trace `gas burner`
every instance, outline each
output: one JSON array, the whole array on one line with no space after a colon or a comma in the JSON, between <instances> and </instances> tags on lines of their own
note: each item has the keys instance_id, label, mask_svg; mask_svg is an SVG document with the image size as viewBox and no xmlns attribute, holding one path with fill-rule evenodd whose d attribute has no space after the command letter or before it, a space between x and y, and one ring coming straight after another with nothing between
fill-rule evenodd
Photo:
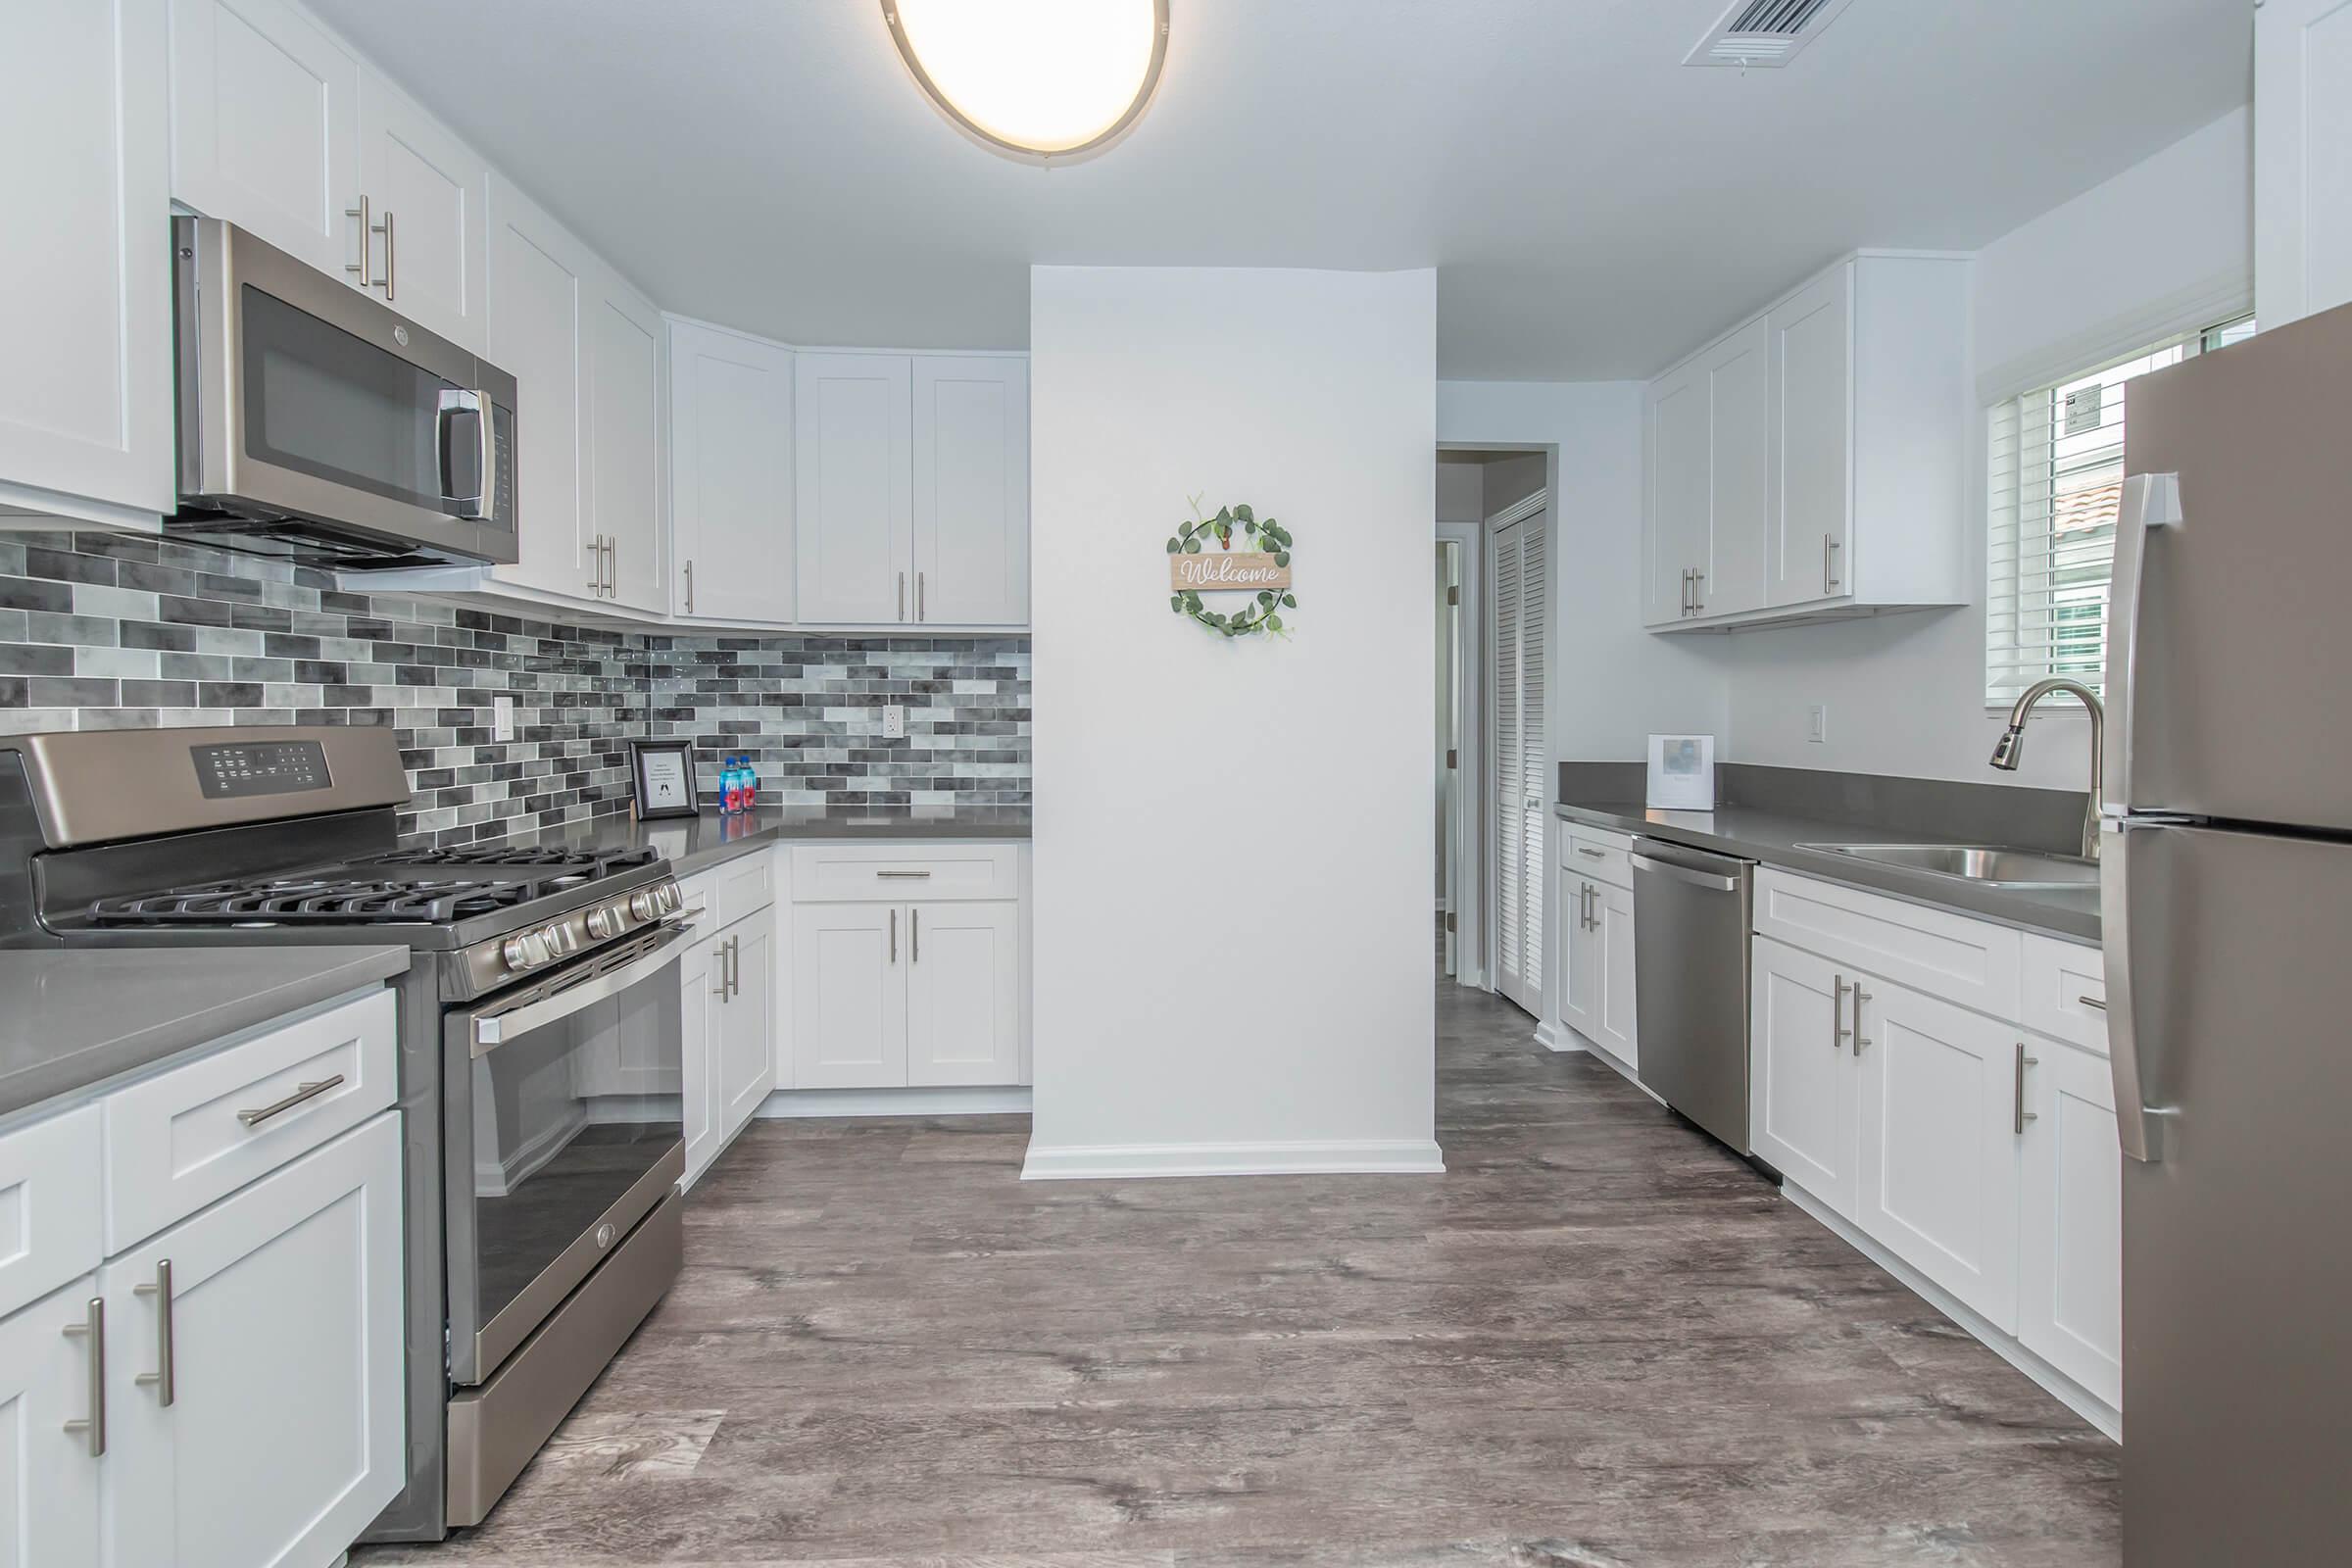
<instances>
[{"instance_id":1,"label":"gas burner","mask_svg":"<svg viewBox=\"0 0 2352 1568\"><path fill-rule=\"evenodd\" d=\"M489 882L435 879L322 878L288 881L220 882L95 901L88 915L96 926L411 923L444 924L526 903L548 890L538 881Z\"/></svg>"}]
</instances>

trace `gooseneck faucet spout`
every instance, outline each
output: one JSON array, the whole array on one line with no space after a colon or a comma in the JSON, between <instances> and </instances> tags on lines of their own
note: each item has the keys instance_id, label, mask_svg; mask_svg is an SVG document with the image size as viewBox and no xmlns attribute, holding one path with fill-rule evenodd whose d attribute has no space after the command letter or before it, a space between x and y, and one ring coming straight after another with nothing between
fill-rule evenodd
<instances>
[{"instance_id":1,"label":"gooseneck faucet spout","mask_svg":"<svg viewBox=\"0 0 2352 1568\"><path fill-rule=\"evenodd\" d=\"M2068 692L2080 700L2090 716L2090 749L2087 803L2080 852L2084 858L2096 859L2099 853L2099 807L2101 798L2104 713L2100 698L2083 683L2059 676L2035 682L2016 700L2006 729L1997 742L1988 764L2004 771L2015 771L2023 760L2025 727L2034 708L2046 697L2057 692Z\"/></svg>"}]
</instances>

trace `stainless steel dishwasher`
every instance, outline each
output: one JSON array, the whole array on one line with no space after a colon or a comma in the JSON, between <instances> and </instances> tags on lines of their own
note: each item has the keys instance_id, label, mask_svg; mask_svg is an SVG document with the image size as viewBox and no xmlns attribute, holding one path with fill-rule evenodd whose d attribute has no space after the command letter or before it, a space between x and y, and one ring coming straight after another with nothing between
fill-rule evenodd
<instances>
[{"instance_id":1,"label":"stainless steel dishwasher","mask_svg":"<svg viewBox=\"0 0 2352 1568\"><path fill-rule=\"evenodd\" d=\"M1647 838L1635 838L1631 858L1635 899L1639 1078L1674 1109L1743 1155L1749 1155L1748 1105L1749 939L1754 862Z\"/></svg>"}]
</instances>

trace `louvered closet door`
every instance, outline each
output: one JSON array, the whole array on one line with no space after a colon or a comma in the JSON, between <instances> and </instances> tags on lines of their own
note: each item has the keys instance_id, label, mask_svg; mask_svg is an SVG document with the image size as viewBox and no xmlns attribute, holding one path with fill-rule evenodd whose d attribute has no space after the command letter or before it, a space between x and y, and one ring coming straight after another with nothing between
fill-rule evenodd
<instances>
[{"instance_id":1,"label":"louvered closet door","mask_svg":"<svg viewBox=\"0 0 2352 1568\"><path fill-rule=\"evenodd\" d=\"M1531 1012L1540 1012L1542 1001L1546 833L1544 819L1548 759L1544 671L1545 514L1538 513L1494 534L1495 595L1494 698L1495 714L1496 965L1498 991Z\"/></svg>"}]
</instances>

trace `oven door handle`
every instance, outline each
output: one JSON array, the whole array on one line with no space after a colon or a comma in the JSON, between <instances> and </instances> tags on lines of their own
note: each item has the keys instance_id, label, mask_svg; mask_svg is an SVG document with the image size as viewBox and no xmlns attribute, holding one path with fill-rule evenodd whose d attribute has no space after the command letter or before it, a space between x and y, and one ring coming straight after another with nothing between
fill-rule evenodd
<instances>
[{"instance_id":1,"label":"oven door handle","mask_svg":"<svg viewBox=\"0 0 2352 1568\"><path fill-rule=\"evenodd\" d=\"M678 961L681 948L691 933L687 922L671 922L664 937L640 957L620 967L583 981L547 998L475 1017L471 1027L471 1055L478 1058L503 1044L576 1013L624 991Z\"/></svg>"}]
</instances>

